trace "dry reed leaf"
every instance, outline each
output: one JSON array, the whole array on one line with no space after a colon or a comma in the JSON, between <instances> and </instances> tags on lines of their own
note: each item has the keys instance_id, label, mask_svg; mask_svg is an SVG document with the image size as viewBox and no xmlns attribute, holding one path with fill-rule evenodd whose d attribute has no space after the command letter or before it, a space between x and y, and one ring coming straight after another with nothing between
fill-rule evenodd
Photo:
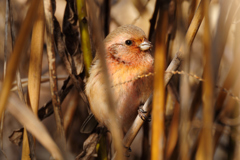
<instances>
[{"instance_id":1,"label":"dry reed leaf","mask_svg":"<svg viewBox=\"0 0 240 160\"><path fill-rule=\"evenodd\" d=\"M14 144L20 146L22 142L23 136L23 132L24 128L20 128L22 129L15 130L9 137L9 140Z\"/></svg>"},{"instance_id":2,"label":"dry reed leaf","mask_svg":"<svg viewBox=\"0 0 240 160\"><path fill-rule=\"evenodd\" d=\"M28 38L30 34L32 26L34 17L35 19L35 12L38 6L40 1L32 1L25 19L21 28L15 44L15 46L8 63L6 73L6 77L3 83L3 87L0 94L0 115L2 115L6 105L8 97L9 96L12 85L12 83L16 75L17 68L20 61L22 52L23 52L26 47L26 42L27 42L26 38Z\"/></svg>"},{"instance_id":3,"label":"dry reed leaf","mask_svg":"<svg viewBox=\"0 0 240 160\"><path fill-rule=\"evenodd\" d=\"M41 121L42 120L48 117L53 114L53 109L52 102L51 100L48 102L42 107L38 110L38 117ZM22 141L23 137L23 129L24 128L20 129L13 131L13 132L9 137L10 141L15 144L19 146ZM73 86L74 85L71 85L67 86L69 81L68 80L70 79L67 79L62 87L62 88L59 93L61 104L67 95L71 90Z\"/></svg>"},{"instance_id":4,"label":"dry reed leaf","mask_svg":"<svg viewBox=\"0 0 240 160\"><path fill-rule=\"evenodd\" d=\"M24 22L25 26L23 26L23 29L21 28L20 34L18 38L16 42L15 47L13 51L12 56L9 61L8 67L6 72L9 72L8 68L12 69L12 73L11 72L9 76L7 75L5 80L6 82L8 77L10 82L9 86L5 87L7 88L5 91L7 96L9 95L10 89L6 87L11 87L11 84L14 78L14 75L12 74L15 74L17 75L18 93L21 100L22 101L24 102L24 97L21 83L21 79L19 69L17 69L18 66L19 61L20 63L21 58L19 58L21 54L22 50L27 49L25 48L26 43L21 43L21 41L28 41L19 38L24 38L26 37L20 37L23 36L29 37L25 35L22 35L21 34L22 33L24 34L24 29L26 29L25 32L25 34L29 35L32 25L32 21L35 15L33 12L34 7L35 9L38 3L36 2L37 3L32 3L27 14L27 16ZM26 129L25 132L23 140L22 159L30 159L29 155L30 153L30 152L27 134L26 133ZM14 55L14 52L16 48L18 49L21 51L16 51ZM15 37L14 39L12 35L12 42L15 41ZM6 101L8 99L7 98L2 101ZM34 14L32 15L28 15L30 14ZM17 74L16 74L16 70L17 70ZM14 67L10 66L13 65ZM11 28L12 30L12 25ZM21 47L19 48L16 47ZM13 43L12 45L14 45ZM22 46L20 46L21 44ZM0 114L1 116L1 112Z\"/></svg>"},{"instance_id":5,"label":"dry reed leaf","mask_svg":"<svg viewBox=\"0 0 240 160\"><path fill-rule=\"evenodd\" d=\"M65 44L63 40L63 34L62 34L60 25L56 18L54 16L54 39L56 47L58 51L58 53L62 60L68 73L71 74L72 74L73 70L72 72L71 59L71 58L69 54L66 50L66 48Z\"/></svg>"},{"instance_id":6,"label":"dry reed leaf","mask_svg":"<svg viewBox=\"0 0 240 160\"><path fill-rule=\"evenodd\" d=\"M74 9L71 8L75 6L73 0L71 3L67 2L64 18L64 20L63 29L66 35L62 34L60 26L56 18L54 16L53 22L54 20L54 38L58 53L62 60L73 83L75 87L78 91L84 101L84 102L88 104L88 101L86 96L83 91L83 82L84 76L83 67L83 58L81 53L80 55L80 50L79 33L77 29L76 31L76 13L73 13ZM73 46L70 45L73 43ZM67 4L70 3L69 5ZM69 42L67 41L70 40Z\"/></svg>"},{"instance_id":7,"label":"dry reed leaf","mask_svg":"<svg viewBox=\"0 0 240 160\"><path fill-rule=\"evenodd\" d=\"M31 155L35 155L31 152L35 152L32 150L30 150L30 145L32 149L33 143L33 139L29 140L28 135L26 128L25 127L23 131L23 135L22 152L22 156L21 158L25 160L25 159L27 160L31 160L30 154ZM17 86L18 90L18 94L21 101L25 104L26 104L26 102L24 98L24 95L21 82L21 78L19 70L17 72L17 81L18 85ZM32 160L34 160L37 158L33 157Z\"/></svg>"},{"instance_id":8,"label":"dry reed leaf","mask_svg":"<svg viewBox=\"0 0 240 160\"><path fill-rule=\"evenodd\" d=\"M22 151L22 155L21 159L27 160L31 160L30 155L31 155L30 152L29 144L27 131L26 128L24 128L23 135Z\"/></svg>"},{"instance_id":9,"label":"dry reed leaf","mask_svg":"<svg viewBox=\"0 0 240 160\"><path fill-rule=\"evenodd\" d=\"M31 43L31 50L29 66L28 77L28 92L29 102L32 109L35 114L36 115L37 115L38 109L40 90L41 75L42 65L42 60L43 50L44 40L45 26L45 22L43 5L43 1L41 1L38 8L37 15L36 19L33 26L32 36Z\"/></svg>"},{"instance_id":10,"label":"dry reed leaf","mask_svg":"<svg viewBox=\"0 0 240 160\"><path fill-rule=\"evenodd\" d=\"M170 158L172 155L173 151L176 146L178 138L178 133L179 119L180 107L178 102L176 100L174 111L173 116L169 130L168 141L167 139L166 148L166 159L170 159Z\"/></svg>"},{"instance_id":11,"label":"dry reed leaf","mask_svg":"<svg viewBox=\"0 0 240 160\"><path fill-rule=\"evenodd\" d=\"M153 94L152 123L152 130L151 151L151 159L155 160L156 159L162 160L164 159L165 137L164 128L165 121L164 123L165 103L165 85L164 78L165 70L166 56L165 58L166 52L166 45L165 43L167 30L168 28L168 13L167 11L163 6L160 10L158 22L156 31L155 50L155 57L154 70L157 74L154 77L154 89Z\"/></svg>"},{"instance_id":12,"label":"dry reed leaf","mask_svg":"<svg viewBox=\"0 0 240 160\"><path fill-rule=\"evenodd\" d=\"M63 40L65 43L66 48L65 53L66 54L67 54L68 59L67 59L71 66L71 69L73 71L68 73L70 74L78 75L83 72L84 66L83 59L83 55L81 51L80 40L79 35L80 33L79 32L78 19L76 5L76 1L74 0L68 0L66 6L64 14L63 23ZM90 54L92 54L91 51Z\"/></svg>"},{"instance_id":13,"label":"dry reed leaf","mask_svg":"<svg viewBox=\"0 0 240 160\"><path fill-rule=\"evenodd\" d=\"M204 76L205 82L203 85L203 93L202 97L203 101L203 123L202 132L200 136L200 140L196 156L196 159L199 160L205 159L206 160L211 160L213 157L213 139L212 135L213 117L213 97L214 91L213 93L214 80L214 76L213 72L215 72L212 62L211 45L210 39L209 16L209 3L207 0L203 0L203 6L204 10L205 20L204 30L205 30L203 39L204 47L204 57L206 62L204 72Z\"/></svg>"},{"instance_id":14,"label":"dry reed leaf","mask_svg":"<svg viewBox=\"0 0 240 160\"><path fill-rule=\"evenodd\" d=\"M28 82L28 88L29 104L36 116L37 114L39 101L40 89L41 73L42 61L42 57L44 38L45 23L43 5L43 1L41 1L38 7L36 20L35 21L33 27L32 37L31 42L31 52L29 65ZM34 148L35 147L33 143L34 143L32 138L30 139L28 138L28 134L26 129L24 129L23 139L22 152L22 159L36 159L34 152L34 150L30 150L30 148ZM21 83L21 79L17 80ZM21 87L22 89L22 84Z\"/></svg>"},{"instance_id":15,"label":"dry reed leaf","mask_svg":"<svg viewBox=\"0 0 240 160\"><path fill-rule=\"evenodd\" d=\"M86 5L84 0L78 0L77 2L78 14L79 24L81 36L81 47L82 49L84 62L85 70L86 71L85 74L88 78L89 75L89 71L92 61L92 50L91 45L89 32L88 27L87 14L86 9Z\"/></svg>"},{"instance_id":16,"label":"dry reed leaf","mask_svg":"<svg viewBox=\"0 0 240 160\"><path fill-rule=\"evenodd\" d=\"M12 96L11 98L10 96L10 104L8 108L9 112L23 125L24 125L29 132L31 132L34 137L50 152L54 159L61 160L63 159L59 149L55 143L52 139L48 132L42 123L36 117L31 110L24 105L16 96Z\"/></svg>"}]
</instances>

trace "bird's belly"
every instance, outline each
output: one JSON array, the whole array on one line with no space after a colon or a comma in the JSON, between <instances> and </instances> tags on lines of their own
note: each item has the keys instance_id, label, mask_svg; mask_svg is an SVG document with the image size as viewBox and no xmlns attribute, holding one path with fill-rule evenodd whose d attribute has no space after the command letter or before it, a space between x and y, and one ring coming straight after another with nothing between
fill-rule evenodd
<instances>
[{"instance_id":1,"label":"bird's belly","mask_svg":"<svg viewBox=\"0 0 240 160\"><path fill-rule=\"evenodd\" d=\"M127 76L123 76L119 74L112 75L120 78L117 79L110 76L110 81L112 82L111 86L112 92L112 97L114 98L116 114L116 119L122 128L125 134L131 126L133 122L137 115L139 106L146 101L152 92L153 86L152 87L153 82L153 78L152 76L135 79L136 74L132 74ZM106 89L103 80L102 74L99 74L92 79L92 83L89 88L90 91L88 97L92 97L89 99L90 105L91 110L96 118L99 122L101 124L105 126L109 127L109 123L111 123L108 118L107 103Z\"/></svg>"},{"instance_id":2,"label":"bird's belly","mask_svg":"<svg viewBox=\"0 0 240 160\"><path fill-rule=\"evenodd\" d=\"M138 109L141 104L145 102L150 95L152 91L152 77L147 77L149 78L143 78L129 82L118 87L122 88L120 89L114 89L119 91L118 92L114 91L117 98L117 105L116 110L118 117L119 120L122 126L124 132L128 132L127 131L131 126L138 113Z\"/></svg>"}]
</instances>

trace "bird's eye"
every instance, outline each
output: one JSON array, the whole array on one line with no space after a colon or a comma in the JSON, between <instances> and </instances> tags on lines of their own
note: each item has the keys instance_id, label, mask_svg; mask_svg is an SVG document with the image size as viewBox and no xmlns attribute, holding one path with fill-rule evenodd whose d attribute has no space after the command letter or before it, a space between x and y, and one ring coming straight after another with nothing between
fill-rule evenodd
<instances>
[{"instance_id":1,"label":"bird's eye","mask_svg":"<svg viewBox=\"0 0 240 160\"><path fill-rule=\"evenodd\" d=\"M129 46L132 45L132 41L131 40L127 40L126 39L125 44Z\"/></svg>"}]
</instances>

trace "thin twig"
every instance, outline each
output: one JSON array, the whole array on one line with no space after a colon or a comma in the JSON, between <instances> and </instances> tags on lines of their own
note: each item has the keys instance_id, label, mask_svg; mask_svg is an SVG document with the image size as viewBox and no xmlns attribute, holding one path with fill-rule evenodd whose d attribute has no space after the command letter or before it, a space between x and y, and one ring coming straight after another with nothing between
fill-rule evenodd
<instances>
[{"instance_id":1,"label":"thin twig","mask_svg":"<svg viewBox=\"0 0 240 160\"><path fill-rule=\"evenodd\" d=\"M175 100L176 101L175 104L174 108L173 115L170 127L169 128L168 137L166 145L166 159L170 159L170 156L171 158L173 151L174 153L174 149L177 144L178 138L179 137L178 134L179 118L180 107L179 103Z\"/></svg>"}]
</instances>

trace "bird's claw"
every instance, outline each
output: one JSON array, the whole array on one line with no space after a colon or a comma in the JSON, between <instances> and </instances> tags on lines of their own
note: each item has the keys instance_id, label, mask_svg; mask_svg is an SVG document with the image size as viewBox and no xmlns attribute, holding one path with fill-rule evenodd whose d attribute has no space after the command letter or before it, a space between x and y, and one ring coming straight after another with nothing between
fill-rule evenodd
<instances>
[{"instance_id":1,"label":"bird's claw","mask_svg":"<svg viewBox=\"0 0 240 160\"><path fill-rule=\"evenodd\" d=\"M125 156L128 157L130 157L130 154L128 153L132 152L131 148L129 147L124 146L124 148L126 148Z\"/></svg>"},{"instance_id":2,"label":"bird's claw","mask_svg":"<svg viewBox=\"0 0 240 160\"><path fill-rule=\"evenodd\" d=\"M151 116L150 115L148 116L146 115L147 113L148 112L142 109L144 108L140 107L139 106L138 113L139 117L144 121L150 122L151 120Z\"/></svg>"}]
</instances>

